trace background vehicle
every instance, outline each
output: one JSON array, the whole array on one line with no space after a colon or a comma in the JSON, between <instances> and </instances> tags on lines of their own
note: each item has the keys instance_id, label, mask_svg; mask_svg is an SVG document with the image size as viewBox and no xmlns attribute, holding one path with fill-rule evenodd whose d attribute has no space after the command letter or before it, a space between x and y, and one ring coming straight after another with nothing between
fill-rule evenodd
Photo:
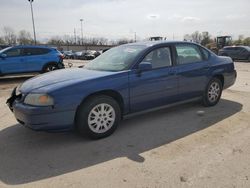
<instances>
[{"instance_id":1,"label":"background vehicle","mask_svg":"<svg viewBox=\"0 0 250 188\"><path fill-rule=\"evenodd\" d=\"M217 38L216 36L215 42L209 44L207 45L211 46L210 48L214 53L218 54L219 50L226 46L228 46L232 45L232 37L230 36L218 36Z\"/></svg>"},{"instance_id":2,"label":"background vehicle","mask_svg":"<svg viewBox=\"0 0 250 188\"><path fill-rule=\"evenodd\" d=\"M95 139L108 136L114 132L123 116L143 111L161 107L166 105L193 100L201 100L204 106L215 106L219 101L221 96L222 90L227 88L234 84L236 77L236 73L232 59L228 57L220 57L197 44L185 42L146 42L140 43L128 44L116 47L109 50L87 64L82 68L67 69L53 72L28 80L16 89L14 89L12 95L7 102L14 113L17 120L22 124L36 130L61 130L76 129L81 133Z\"/></svg>"},{"instance_id":3,"label":"background vehicle","mask_svg":"<svg viewBox=\"0 0 250 188\"><path fill-rule=\"evenodd\" d=\"M62 54L63 54L65 59L75 59L75 53L74 55L73 51L63 51Z\"/></svg>"},{"instance_id":4,"label":"background vehicle","mask_svg":"<svg viewBox=\"0 0 250 188\"><path fill-rule=\"evenodd\" d=\"M100 55L97 51L91 50L85 50L87 51L83 51L77 52L75 53L75 57L76 59L85 60L90 60L94 59L98 56Z\"/></svg>"},{"instance_id":5,"label":"background vehicle","mask_svg":"<svg viewBox=\"0 0 250 188\"><path fill-rule=\"evenodd\" d=\"M158 41L167 40L167 38L166 37L156 36L154 37L150 37L149 40L152 41Z\"/></svg>"},{"instance_id":6,"label":"background vehicle","mask_svg":"<svg viewBox=\"0 0 250 188\"><path fill-rule=\"evenodd\" d=\"M63 61L63 56L60 52L53 48L38 46L14 46L16 47L11 47L4 49L0 51L0 75L11 74L23 73L32 72L48 72L57 69L64 68Z\"/></svg>"},{"instance_id":7,"label":"background vehicle","mask_svg":"<svg viewBox=\"0 0 250 188\"><path fill-rule=\"evenodd\" d=\"M228 56L235 60L246 60L250 61L250 47L246 46L227 46L229 47L225 47L220 50L218 54L222 56Z\"/></svg>"}]
</instances>

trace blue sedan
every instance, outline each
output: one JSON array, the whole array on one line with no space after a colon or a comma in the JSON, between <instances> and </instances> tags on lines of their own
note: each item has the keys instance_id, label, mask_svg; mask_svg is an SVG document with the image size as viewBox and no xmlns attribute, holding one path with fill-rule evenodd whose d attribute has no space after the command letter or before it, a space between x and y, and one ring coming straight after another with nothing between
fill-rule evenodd
<instances>
[{"instance_id":1,"label":"blue sedan","mask_svg":"<svg viewBox=\"0 0 250 188\"><path fill-rule=\"evenodd\" d=\"M221 96L222 90L227 88L234 84L236 77L236 73L232 59L228 57L219 57L212 52L201 46L193 43L185 42L163 42L148 42L127 44L113 48L106 52L87 64L84 68L79 68L60 70L55 71L38 76L28 80L13 90L11 97L6 101L13 112L18 122L34 130L44 130L48 131L69 130L75 129L81 133L95 139L106 137L113 133L119 124L120 120L125 116L162 107L192 100L201 100L204 106L213 106L217 104Z\"/></svg>"}]
</instances>

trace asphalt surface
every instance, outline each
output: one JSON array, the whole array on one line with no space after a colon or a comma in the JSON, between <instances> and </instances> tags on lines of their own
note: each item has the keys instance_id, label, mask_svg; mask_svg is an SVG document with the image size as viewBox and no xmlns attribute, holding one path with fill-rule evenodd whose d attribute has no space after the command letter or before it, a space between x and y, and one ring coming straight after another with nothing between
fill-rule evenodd
<instances>
[{"instance_id":1,"label":"asphalt surface","mask_svg":"<svg viewBox=\"0 0 250 188\"><path fill-rule=\"evenodd\" d=\"M250 187L250 63L236 63L238 77L235 85L224 91L220 103L214 107L208 108L201 106L198 102L181 105L137 116L123 121L115 133L109 137L101 140L94 141L83 138L72 132L58 133L35 132L24 127L17 123L14 117L7 107L5 102L13 87L21 83L34 75L26 75L15 77L0 78L0 187L10 187L14 186L27 187L107 187L174 187ZM81 62L74 64L78 66Z\"/></svg>"}]
</instances>

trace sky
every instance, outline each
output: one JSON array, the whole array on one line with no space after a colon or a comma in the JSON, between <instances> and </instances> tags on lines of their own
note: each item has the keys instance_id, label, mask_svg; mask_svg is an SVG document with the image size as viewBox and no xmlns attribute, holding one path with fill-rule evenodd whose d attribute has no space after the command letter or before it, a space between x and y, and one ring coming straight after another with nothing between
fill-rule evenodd
<instances>
[{"instance_id":1,"label":"sky","mask_svg":"<svg viewBox=\"0 0 250 188\"><path fill-rule=\"evenodd\" d=\"M83 19L83 37L104 37L110 39L117 39L122 38L133 39L136 32L138 40L152 36L163 36L169 39L182 40L184 34L190 34L195 31L207 31L214 36L221 35L232 35L235 40L241 33L246 37L250 37L250 0L155 0L60 0L34 0L33 5L37 37L40 41L51 37L67 35L74 36L74 28L76 31L76 35L80 36L81 30L81 26L80 19ZM32 33L32 27L30 5L28 0L0 0L0 33L5 25L17 31L24 29Z\"/></svg>"}]
</instances>

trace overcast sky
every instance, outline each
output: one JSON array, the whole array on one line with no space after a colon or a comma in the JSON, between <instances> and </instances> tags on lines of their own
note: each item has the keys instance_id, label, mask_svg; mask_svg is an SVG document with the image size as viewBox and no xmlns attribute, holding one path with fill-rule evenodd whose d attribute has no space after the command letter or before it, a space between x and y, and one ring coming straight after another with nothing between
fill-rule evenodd
<instances>
[{"instance_id":1,"label":"overcast sky","mask_svg":"<svg viewBox=\"0 0 250 188\"><path fill-rule=\"evenodd\" d=\"M159 35L160 36L165 36L170 39L183 39L183 35L197 31L208 31L215 36L229 34L236 38L240 34L246 36L250 36L250 0L60 0L34 0L33 6L38 39L42 39L58 35L74 35L74 28L76 28L77 35L80 35L80 18L84 19L83 26L83 33L85 37L104 37L113 39L126 37L133 38L135 31L140 38L142 38ZM0 32L5 25L11 27L17 31L24 29L32 32L32 27L30 7L28 0L1 0L0 9Z\"/></svg>"}]
</instances>

